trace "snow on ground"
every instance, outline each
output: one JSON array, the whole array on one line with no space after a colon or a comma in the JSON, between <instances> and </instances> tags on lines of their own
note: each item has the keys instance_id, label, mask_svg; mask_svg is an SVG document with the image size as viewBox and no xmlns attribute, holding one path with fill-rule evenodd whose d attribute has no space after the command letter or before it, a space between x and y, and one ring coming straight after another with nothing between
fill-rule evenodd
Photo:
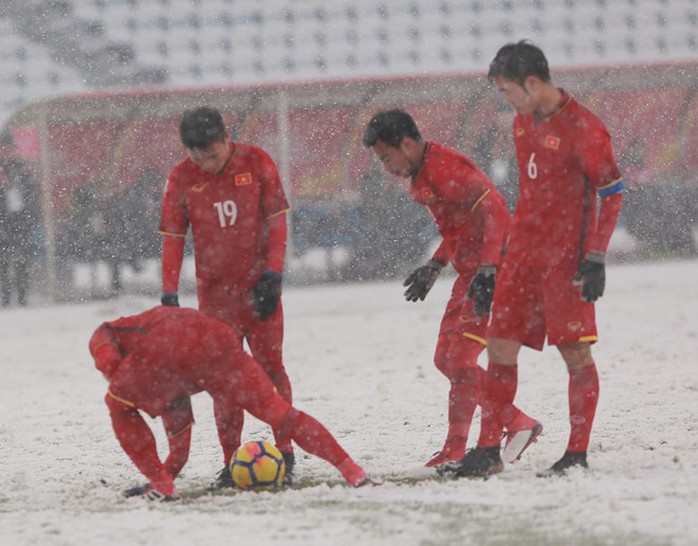
<instances>
[{"instance_id":1,"label":"snow on ground","mask_svg":"<svg viewBox=\"0 0 698 546\"><path fill-rule=\"evenodd\" d=\"M536 471L547 467L563 454L568 432L565 370L555 349L521 352L518 405L545 423L545 433L520 462L490 480L433 481L421 466L441 445L446 429L446 382L431 364L437 329L453 278L441 278L425 303L405 303L399 282L295 288L286 290L286 362L295 388L295 405L321 420L348 450L383 486L354 490L344 486L337 471L322 460L301 454L296 473L303 488L273 493L201 494L221 466L210 400L204 393L193 398L197 421L190 460L179 482L182 502L164 505L120 497L120 490L142 481L114 439L103 398L106 385L94 368L86 349L90 334L101 321L144 310L156 302L140 295L93 303L1 311L0 454L0 545L146 544L190 546L194 544L329 545L635 544L640 546L698 544L698 410L698 380L695 367L698 354L698 260L658 264L610 266L607 293L597 308L602 340L594 349L603 387L589 457L591 471L551 480L536 478ZM248 417L244 439L270 439L268 428ZM476 438L479 413L470 436ZM160 422L153 422L162 442Z\"/></svg>"}]
</instances>

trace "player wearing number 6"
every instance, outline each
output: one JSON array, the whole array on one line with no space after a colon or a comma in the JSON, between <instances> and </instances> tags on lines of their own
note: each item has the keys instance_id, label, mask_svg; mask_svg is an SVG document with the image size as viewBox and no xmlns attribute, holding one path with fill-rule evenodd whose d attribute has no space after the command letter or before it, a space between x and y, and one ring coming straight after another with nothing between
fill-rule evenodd
<instances>
[{"instance_id":1,"label":"player wearing number 6","mask_svg":"<svg viewBox=\"0 0 698 546\"><path fill-rule=\"evenodd\" d=\"M175 166L169 175L163 199L160 232L164 235L162 259L162 304L178 306L177 293L187 231L191 227L193 237L199 309L225 323L236 332L241 341L246 339L253 356L266 372L285 401L292 404L291 385L282 361L283 321L281 301L281 286L287 238L286 212L289 208L275 163L265 151L258 147L230 140L219 111L207 106L184 112L180 127L180 136L188 157ZM276 442L283 454L289 470L293 468L293 452L290 438L276 436ZM225 486L232 484L228 470L224 469L219 477L218 485ZM241 411L237 417L242 423L243 416Z\"/></svg>"},{"instance_id":2,"label":"player wearing number 6","mask_svg":"<svg viewBox=\"0 0 698 546\"><path fill-rule=\"evenodd\" d=\"M509 241L494 293L491 321L488 332L489 388L483 404L482 425L477 448L471 451L460 461L444 467L442 472L465 476L486 476L503 470L498 447L505 417L512 411L517 385L517 357L522 344L541 351L547 336L548 344L557 346L567 366L569 377L568 387L570 435L564 455L551 468L541 472L541 476L563 474L571 467L587 467L586 454L599 393L599 381L590 346L597 341L594 302L603 295L605 284L604 256L620 213L623 187L620 174L613 155L610 136L601 121L566 92L551 83L547 60L540 49L527 41L502 46L490 66L488 77L517 112L512 126L519 172L520 195L513 218Z\"/></svg>"}]
</instances>

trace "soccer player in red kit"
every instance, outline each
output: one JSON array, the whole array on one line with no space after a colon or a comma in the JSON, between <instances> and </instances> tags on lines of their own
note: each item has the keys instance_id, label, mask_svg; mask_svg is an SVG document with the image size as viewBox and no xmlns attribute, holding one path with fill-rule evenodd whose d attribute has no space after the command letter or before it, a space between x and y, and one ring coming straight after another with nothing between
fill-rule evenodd
<instances>
[{"instance_id":1,"label":"soccer player in red kit","mask_svg":"<svg viewBox=\"0 0 698 546\"><path fill-rule=\"evenodd\" d=\"M435 365L450 381L448 418L449 426L444 446L425 466L430 467L460 459L464 454L473 414L486 388L486 372L476 364L479 354L483 351L495 276L510 218L504 198L483 172L467 157L436 142L423 140L414 120L407 112L398 109L376 113L369 122L363 136L364 146L371 148L388 173L411 179L410 192L415 201L425 206L434 218L443 240L430 261L413 272L404 283L407 288L405 295L408 301L424 300L442 269L450 262L458 273L442 320L434 359ZM508 423L505 453L509 461L517 460L523 451L542 432L542 425L519 410L515 410L516 416Z\"/></svg>"},{"instance_id":2,"label":"soccer player in red kit","mask_svg":"<svg viewBox=\"0 0 698 546\"><path fill-rule=\"evenodd\" d=\"M180 127L180 137L188 156L173 169L168 178L162 205L160 231L164 236L162 258L162 304L178 305L177 293L187 231L191 226L194 247L198 303L201 311L222 321L232 328L242 340L246 339L253 356L267 373L283 398L292 404L291 385L282 360L283 322L281 287L287 237L286 212L289 208L275 163L262 148L229 140L220 112L208 106L184 112ZM275 438L287 464L289 481L294 464L293 449L289 439L283 436ZM225 486L230 483L229 472L224 468L219 478Z\"/></svg>"},{"instance_id":3,"label":"soccer player in red kit","mask_svg":"<svg viewBox=\"0 0 698 546\"><path fill-rule=\"evenodd\" d=\"M89 349L97 367L110 383L105 399L117 439L128 456L148 480L148 485L123 492L128 496L141 493L151 500L175 500L179 496L173 483L188 459L193 419L190 396L205 391L213 397L214 413L225 466L229 464L233 454L241 442L241 425L236 415L244 410L270 425L275 433L283 429L301 448L332 463L352 486L370 484L365 472L349 456L326 429L312 417L295 409L279 396L266 373L244 350L236 333L225 324L196 310L161 306L140 314L102 323L90 338ZM169 455L163 463L159 459L153 434L140 412L162 419L169 443Z\"/></svg>"},{"instance_id":4,"label":"soccer player in red kit","mask_svg":"<svg viewBox=\"0 0 698 546\"><path fill-rule=\"evenodd\" d=\"M570 435L564 456L539 476L561 475L573 467L587 468L587 450L599 393L599 381L590 346L597 341L594 302L603 295L605 284L604 257L621 209L623 185L612 151L610 136L601 121L566 92L551 82L547 60L541 50L529 42L521 41L501 48L490 65L488 77L517 112L512 126L519 172L520 194L513 219L509 242L494 295L491 322L488 332L488 393L482 404L483 412L481 432L477 446L460 461L443 466L443 472L463 476L487 476L503 469L499 451L499 435L511 416L517 385L517 357L522 344L541 351L547 336L548 344L557 346L569 372L569 405Z\"/></svg>"}]
</instances>

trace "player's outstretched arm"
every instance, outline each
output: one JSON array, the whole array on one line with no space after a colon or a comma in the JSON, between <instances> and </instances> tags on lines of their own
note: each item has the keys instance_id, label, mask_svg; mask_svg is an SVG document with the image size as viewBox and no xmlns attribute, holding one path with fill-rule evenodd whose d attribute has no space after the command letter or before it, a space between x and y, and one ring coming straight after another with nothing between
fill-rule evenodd
<instances>
[{"instance_id":1,"label":"player's outstretched arm","mask_svg":"<svg viewBox=\"0 0 698 546\"><path fill-rule=\"evenodd\" d=\"M163 465L165 472L174 479L178 476L181 470L188 460L190 448L191 432L194 420L189 397L178 400L169 406L162 416L163 423L167 436L169 448L169 454Z\"/></svg>"},{"instance_id":2,"label":"player's outstretched arm","mask_svg":"<svg viewBox=\"0 0 698 546\"><path fill-rule=\"evenodd\" d=\"M146 498L157 501L176 500L179 496L175 488L173 479L166 471L158 456L155 438L152 431L136 408L109 392L105 398L110 414L114 431L117 438L124 451L143 475L147 478L149 483L143 494Z\"/></svg>"},{"instance_id":3,"label":"player's outstretched arm","mask_svg":"<svg viewBox=\"0 0 698 546\"><path fill-rule=\"evenodd\" d=\"M404 292L405 300L414 302L419 301L423 301L433 286L440 273L446 264L442 261L437 259L431 259L427 264L416 269L410 274L403 284L408 289Z\"/></svg>"},{"instance_id":4,"label":"player's outstretched arm","mask_svg":"<svg viewBox=\"0 0 698 546\"><path fill-rule=\"evenodd\" d=\"M163 240L162 257L162 291L161 304L169 306L179 306L178 297L178 287L181 269L183 261L185 240L183 236L164 234Z\"/></svg>"}]
</instances>

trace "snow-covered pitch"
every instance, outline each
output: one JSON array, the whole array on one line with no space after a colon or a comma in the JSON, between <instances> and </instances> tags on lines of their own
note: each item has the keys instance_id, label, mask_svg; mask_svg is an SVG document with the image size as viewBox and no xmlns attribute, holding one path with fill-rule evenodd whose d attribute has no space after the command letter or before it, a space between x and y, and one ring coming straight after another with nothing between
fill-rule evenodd
<instances>
[{"instance_id":1,"label":"snow-covered pitch","mask_svg":"<svg viewBox=\"0 0 698 546\"><path fill-rule=\"evenodd\" d=\"M85 304L0 311L1 378L0 394L0 545L150 544L156 545L233 544L321 546L333 545L632 544L641 546L698 544L698 261L609 266L607 293L597 306L601 340L594 349L601 380L601 396L589 453L590 473L577 472L563 479L540 479L534 475L561 456L568 436L566 371L556 350L522 351L517 404L545 424L545 433L519 462L489 480L433 481L421 466L441 445L445 434L447 382L431 364L438 326L453 278L441 278L424 303L406 303L399 282L286 289L285 298L286 326L285 359L295 390L295 405L319 419L382 486L355 490L345 486L333 466L298 451L297 488L276 493L202 493L223 465L207 394L194 397L195 426L190 460L177 484L184 500L166 505L120 497L120 491L143 480L117 444L103 400L106 384L94 367L87 350L88 337L99 322L144 310L157 302L142 296ZM248 417L243 440L272 438L267 427ZM471 431L470 445L478 435L479 411ZM164 441L160 421L153 421L160 442Z\"/></svg>"}]
</instances>

